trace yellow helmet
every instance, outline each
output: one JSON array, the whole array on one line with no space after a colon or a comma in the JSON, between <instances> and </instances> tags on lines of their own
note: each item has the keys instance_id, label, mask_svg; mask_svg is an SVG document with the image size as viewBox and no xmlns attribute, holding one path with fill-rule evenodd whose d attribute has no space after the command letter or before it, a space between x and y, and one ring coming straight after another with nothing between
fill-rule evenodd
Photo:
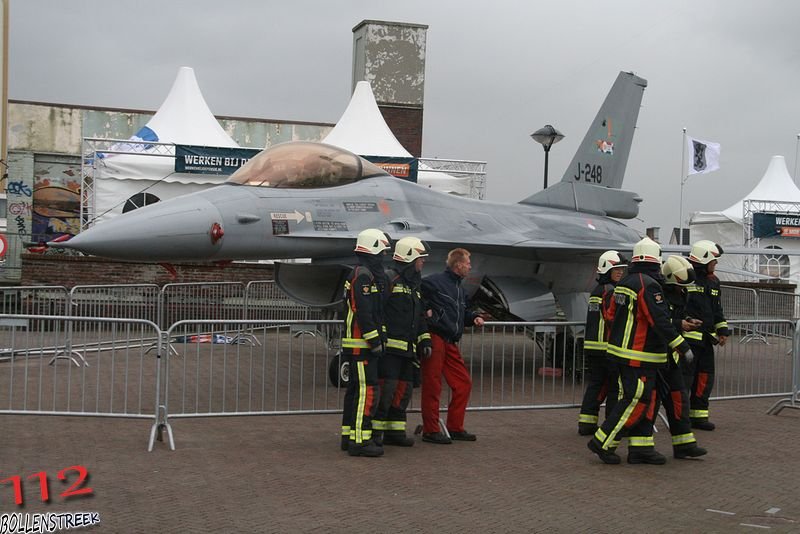
<instances>
[{"instance_id":1,"label":"yellow helmet","mask_svg":"<svg viewBox=\"0 0 800 534\"><path fill-rule=\"evenodd\" d=\"M627 260L615 250L610 250L603 253L598 260L597 273L602 274L609 272L611 269L619 267L627 267Z\"/></svg>"},{"instance_id":2,"label":"yellow helmet","mask_svg":"<svg viewBox=\"0 0 800 534\"><path fill-rule=\"evenodd\" d=\"M701 240L696 242L692 245L689 257L689 260L701 264L707 264L721 256L723 252L722 247L709 240Z\"/></svg>"},{"instance_id":3,"label":"yellow helmet","mask_svg":"<svg viewBox=\"0 0 800 534\"><path fill-rule=\"evenodd\" d=\"M393 257L394 260L405 263L413 263L417 258L426 257L429 255L427 247L423 241L416 237L409 236L399 239L395 246Z\"/></svg>"},{"instance_id":4,"label":"yellow helmet","mask_svg":"<svg viewBox=\"0 0 800 534\"><path fill-rule=\"evenodd\" d=\"M664 276L667 284L683 286L691 285L695 280L695 276L694 269L689 261L685 257L671 254L663 264L661 268L662 275Z\"/></svg>"},{"instance_id":5,"label":"yellow helmet","mask_svg":"<svg viewBox=\"0 0 800 534\"><path fill-rule=\"evenodd\" d=\"M371 228L358 233L356 246L354 251L373 255L376 255L390 248L389 238L381 231L377 229Z\"/></svg>"},{"instance_id":6,"label":"yellow helmet","mask_svg":"<svg viewBox=\"0 0 800 534\"><path fill-rule=\"evenodd\" d=\"M642 262L661 263L661 249L659 244L647 237L634 244L632 262Z\"/></svg>"}]
</instances>

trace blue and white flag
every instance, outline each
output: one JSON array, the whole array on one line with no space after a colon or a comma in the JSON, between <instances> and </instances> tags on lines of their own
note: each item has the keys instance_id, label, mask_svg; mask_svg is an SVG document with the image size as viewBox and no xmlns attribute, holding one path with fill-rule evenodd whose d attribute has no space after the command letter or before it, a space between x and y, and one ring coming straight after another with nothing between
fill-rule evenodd
<instances>
[{"instance_id":1,"label":"blue and white flag","mask_svg":"<svg viewBox=\"0 0 800 534\"><path fill-rule=\"evenodd\" d=\"M704 174L719 169L720 149L720 144L701 140L693 138L687 136L687 140L689 155L689 163L687 171L687 176L693 174Z\"/></svg>"}]
</instances>

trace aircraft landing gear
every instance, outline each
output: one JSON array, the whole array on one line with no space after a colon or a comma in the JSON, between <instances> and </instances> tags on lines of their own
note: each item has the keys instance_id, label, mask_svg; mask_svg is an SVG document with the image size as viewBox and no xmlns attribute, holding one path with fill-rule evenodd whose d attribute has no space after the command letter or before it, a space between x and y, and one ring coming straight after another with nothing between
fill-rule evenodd
<instances>
[{"instance_id":1,"label":"aircraft landing gear","mask_svg":"<svg viewBox=\"0 0 800 534\"><path fill-rule=\"evenodd\" d=\"M329 378L332 385L341 388L345 388L348 386L350 379L350 362L342 356L341 350L334 355L329 364Z\"/></svg>"}]
</instances>

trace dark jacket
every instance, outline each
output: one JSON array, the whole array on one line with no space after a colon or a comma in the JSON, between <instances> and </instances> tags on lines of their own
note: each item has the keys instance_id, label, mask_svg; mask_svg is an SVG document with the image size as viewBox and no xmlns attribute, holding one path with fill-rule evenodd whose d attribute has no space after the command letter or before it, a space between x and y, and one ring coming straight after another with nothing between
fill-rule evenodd
<instances>
[{"instance_id":1,"label":"dark jacket","mask_svg":"<svg viewBox=\"0 0 800 534\"><path fill-rule=\"evenodd\" d=\"M696 280L695 285L687 287L686 315L693 318L702 320L703 324L697 331L687 333L685 337L691 344L716 343L718 335L729 336L730 332L723 311L720 298L720 281L715 275L707 273L706 266L692 263L695 268Z\"/></svg>"},{"instance_id":2,"label":"dark jacket","mask_svg":"<svg viewBox=\"0 0 800 534\"><path fill-rule=\"evenodd\" d=\"M397 264L398 270L388 270L389 287L388 298L385 305L385 309L387 336L386 353L414 358L418 348L430 347L430 336L428 332L425 314L426 309L423 305L420 291L421 277L412 264Z\"/></svg>"},{"instance_id":3,"label":"dark jacket","mask_svg":"<svg viewBox=\"0 0 800 534\"><path fill-rule=\"evenodd\" d=\"M428 309L432 310L432 315L428 320L428 328L431 333L435 333L450 343L457 343L462 336L464 327L473 324L476 314L467 310L467 303L466 294L462 286L462 279L448 268L443 272L434 274L424 278L422 282L422 295Z\"/></svg>"},{"instance_id":4,"label":"dark jacket","mask_svg":"<svg viewBox=\"0 0 800 534\"><path fill-rule=\"evenodd\" d=\"M345 318L345 330L342 341L342 348L357 355L361 353L362 349L370 350L381 346L385 340L384 311L384 303L388 288L388 281L380 262L380 257L373 257L361 254L357 254L360 264L354 268L344 286Z\"/></svg>"},{"instance_id":5,"label":"dark jacket","mask_svg":"<svg viewBox=\"0 0 800 534\"><path fill-rule=\"evenodd\" d=\"M598 284L591 293L589 297L584 344L584 348L588 355L605 357L610 324L604 319L609 310L615 286L608 277L602 277L598 279Z\"/></svg>"},{"instance_id":6,"label":"dark jacket","mask_svg":"<svg viewBox=\"0 0 800 534\"><path fill-rule=\"evenodd\" d=\"M683 354L689 350L689 346L672 323L671 313L659 281L661 279L659 265L640 262L631 264L627 276L616 286L610 310L613 315L613 321L607 347L607 353L622 363L636 367L660 367L667 363L668 352L675 350Z\"/></svg>"}]
</instances>

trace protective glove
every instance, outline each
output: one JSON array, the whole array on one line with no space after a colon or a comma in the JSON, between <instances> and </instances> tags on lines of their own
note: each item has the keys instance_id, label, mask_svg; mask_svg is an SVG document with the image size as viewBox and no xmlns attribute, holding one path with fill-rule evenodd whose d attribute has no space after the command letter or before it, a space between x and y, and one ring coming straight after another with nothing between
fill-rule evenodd
<instances>
[{"instance_id":1,"label":"protective glove","mask_svg":"<svg viewBox=\"0 0 800 534\"><path fill-rule=\"evenodd\" d=\"M383 345L384 344L380 343L371 348L370 351L372 355L377 356L382 354L384 349Z\"/></svg>"},{"instance_id":2,"label":"protective glove","mask_svg":"<svg viewBox=\"0 0 800 534\"><path fill-rule=\"evenodd\" d=\"M432 354L432 348L429 346L425 346L427 347L422 348L420 352L421 357L425 359L429 358Z\"/></svg>"},{"instance_id":3,"label":"protective glove","mask_svg":"<svg viewBox=\"0 0 800 534\"><path fill-rule=\"evenodd\" d=\"M692 363L694 359L694 355L691 349L688 349L684 354L684 359L687 365Z\"/></svg>"}]
</instances>

